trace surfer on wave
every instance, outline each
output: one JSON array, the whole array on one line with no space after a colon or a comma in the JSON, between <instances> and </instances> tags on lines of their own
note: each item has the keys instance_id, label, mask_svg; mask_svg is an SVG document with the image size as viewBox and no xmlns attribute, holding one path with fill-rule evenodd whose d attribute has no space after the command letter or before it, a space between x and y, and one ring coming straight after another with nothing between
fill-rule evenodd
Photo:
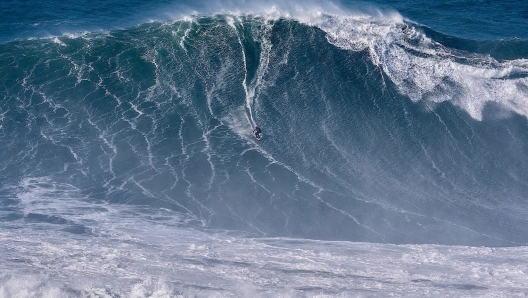
<instances>
[{"instance_id":1,"label":"surfer on wave","mask_svg":"<svg viewBox=\"0 0 528 298\"><path fill-rule=\"evenodd\" d=\"M257 140L260 140L260 135L261 131L260 127L256 126L255 127L253 131L253 132L255 135Z\"/></svg>"}]
</instances>

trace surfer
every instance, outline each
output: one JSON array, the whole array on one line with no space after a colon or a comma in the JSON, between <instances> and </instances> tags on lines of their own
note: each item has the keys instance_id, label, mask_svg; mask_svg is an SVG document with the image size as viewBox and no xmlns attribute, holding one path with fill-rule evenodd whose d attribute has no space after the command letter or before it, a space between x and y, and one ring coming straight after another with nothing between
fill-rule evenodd
<instances>
[{"instance_id":1,"label":"surfer","mask_svg":"<svg viewBox=\"0 0 528 298\"><path fill-rule=\"evenodd\" d=\"M260 140L260 137L261 129L257 126L256 125L253 131L253 132L255 135L257 140Z\"/></svg>"}]
</instances>

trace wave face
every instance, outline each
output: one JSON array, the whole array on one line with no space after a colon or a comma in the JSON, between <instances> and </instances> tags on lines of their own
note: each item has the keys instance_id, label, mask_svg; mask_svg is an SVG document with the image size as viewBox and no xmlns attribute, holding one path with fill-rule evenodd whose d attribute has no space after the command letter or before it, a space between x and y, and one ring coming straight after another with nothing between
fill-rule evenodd
<instances>
[{"instance_id":1,"label":"wave face","mask_svg":"<svg viewBox=\"0 0 528 298\"><path fill-rule=\"evenodd\" d=\"M30 207L30 196L52 201L67 197L79 202L145 206L153 210L163 208L177 212L188 226L245 231L254 235L390 243L428 243L499 246L525 244L528 236L527 208L528 180L528 73L526 43L518 40L489 42L449 39L452 44L442 43L442 34L401 20L399 16L367 16L343 17L319 15L305 22L286 18L268 19L251 15L213 15L166 23L151 23L125 30L0 44L1 101L0 106L1 166L0 179L5 200L3 218L8 221L44 222L64 225L68 231L81 235L91 232L81 224L58 216L19 208L22 203ZM256 123L263 129L263 140L257 143L251 132Z\"/></svg>"}]
</instances>

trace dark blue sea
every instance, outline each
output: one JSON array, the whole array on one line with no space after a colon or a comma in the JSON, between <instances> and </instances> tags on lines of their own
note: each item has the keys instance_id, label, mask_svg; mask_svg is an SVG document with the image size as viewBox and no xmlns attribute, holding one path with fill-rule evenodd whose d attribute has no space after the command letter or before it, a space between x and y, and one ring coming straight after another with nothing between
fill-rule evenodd
<instances>
[{"instance_id":1,"label":"dark blue sea","mask_svg":"<svg viewBox=\"0 0 528 298\"><path fill-rule=\"evenodd\" d=\"M208 1L168 0L22 1L2 0L0 10L0 297L515 297L528 295L528 16L528 1L430 1L419 0L383 1ZM256 124L262 128L262 139L258 142L251 131Z\"/></svg>"}]
</instances>

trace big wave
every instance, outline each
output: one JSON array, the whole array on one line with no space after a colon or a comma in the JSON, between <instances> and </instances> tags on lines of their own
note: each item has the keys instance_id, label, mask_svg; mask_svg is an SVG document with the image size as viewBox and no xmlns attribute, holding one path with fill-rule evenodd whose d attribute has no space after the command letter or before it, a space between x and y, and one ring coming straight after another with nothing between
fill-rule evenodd
<instances>
[{"instance_id":1,"label":"big wave","mask_svg":"<svg viewBox=\"0 0 528 298\"><path fill-rule=\"evenodd\" d=\"M0 174L3 195L21 201L29 189L46 188L75 189L75 200L168 209L178 212L190 226L245 231L257 236L278 236L391 243L429 243L483 245L523 245L528 233L526 222L528 124L526 98L528 90L526 56L508 60L441 44L423 29L395 14L332 15L315 13L303 18L279 14L270 17L248 14L225 14L198 16L171 22L149 23L125 30L4 43L0 45L0 71L2 78L0 113L0 134L3 139ZM256 123L263 128L264 139L257 143L250 132ZM74 233L87 233L87 229L75 228Z\"/></svg>"}]
</instances>

